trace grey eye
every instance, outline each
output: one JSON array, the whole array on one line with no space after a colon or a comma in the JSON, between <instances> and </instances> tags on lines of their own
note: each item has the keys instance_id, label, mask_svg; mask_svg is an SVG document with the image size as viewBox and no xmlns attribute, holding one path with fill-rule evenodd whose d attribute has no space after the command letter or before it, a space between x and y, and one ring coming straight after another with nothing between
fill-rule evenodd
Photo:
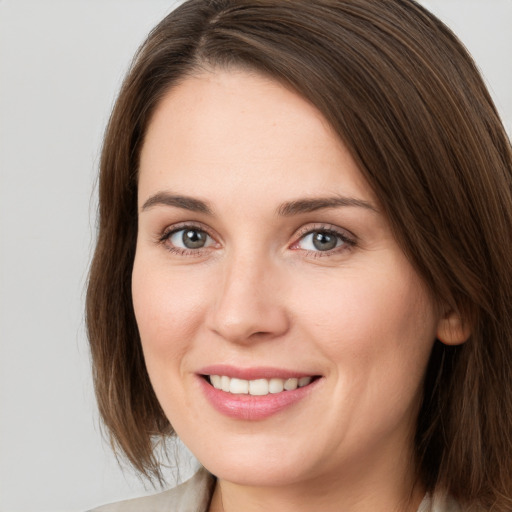
<instances>
[{"instance_id":1,"label":"grey eye","mask_svg":"<svg viewBox=\"0 0 512 512\"><path fill-rule=\"evenodd\" d=\"M212 240L207 233L199 229L190 228L186 228L174 232L169 238L169 240L174 247L185 249L199 249L210 245Z\"/></svg>"},{"instance_id":2,"label":"grey eye","mask_svg":"<svg viewBox=\"0 0 512 512\"><path fill-rule=\"evenodd\" d=\"M305 235L299 243L301 249L309 251L317 251L326 252L341 246L344 242L341 237L341 236L333 232L322 230L313 231Z\"/></svg>"},{"instance_id":3,"label":"grey eye","mask_svg":"<svg viewBox=\"0 0 512 512\"><path fill-rule=\"evenodd\" d=\"M322 251L330 250L336 247L338 242L338 237L334 234L323 232L314 232L312 241L314 246L317 250Z\"/></svg>"}]
</instances>

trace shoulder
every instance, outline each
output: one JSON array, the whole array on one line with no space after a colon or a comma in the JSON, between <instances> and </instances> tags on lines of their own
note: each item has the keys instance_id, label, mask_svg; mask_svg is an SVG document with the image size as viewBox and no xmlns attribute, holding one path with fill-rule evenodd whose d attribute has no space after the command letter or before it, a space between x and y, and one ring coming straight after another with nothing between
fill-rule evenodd
<instances>
[{"instance_id":1,"label":"shoulder","mask_svg":"<svg viewBox=\"0 0 512 512\"><path fill-rule=\"evenodd\" d=\"M200 469L192 478L175 488L150 496L132 499L101 506L90 511L91 512L202 512L206 512L213 490L215 478L204 469Z\"/></svg>"}]
</instances>

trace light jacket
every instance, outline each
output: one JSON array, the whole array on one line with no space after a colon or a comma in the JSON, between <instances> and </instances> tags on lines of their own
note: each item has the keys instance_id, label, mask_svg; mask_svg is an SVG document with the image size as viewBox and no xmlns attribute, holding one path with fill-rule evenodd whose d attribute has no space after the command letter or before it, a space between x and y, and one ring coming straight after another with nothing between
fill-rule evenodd
<instances>
[{"instance_id":1,"label":"light jacket","mask_svg":"<svg viewBox=\"0 0 512 512\"><path fill-rule=\"evenodd\" d=\"M215 485L215 478L203 468L190 479L173 489L150 496L132 499L101 506L88 512L207 512ZM433 499L427 494L420 505L417 512L461 512L460 508L453 500Z\"/></svg>"}]
</instances>

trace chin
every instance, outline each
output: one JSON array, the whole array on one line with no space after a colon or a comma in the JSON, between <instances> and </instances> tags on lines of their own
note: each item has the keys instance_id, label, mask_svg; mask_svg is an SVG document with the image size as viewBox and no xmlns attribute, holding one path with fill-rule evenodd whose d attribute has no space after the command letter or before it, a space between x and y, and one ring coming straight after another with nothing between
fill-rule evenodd
<instances>
[{"instance_id":1,"label":"chin","mask_svg":"<svg viewBox=\"0 0 512 512\"><path fill-rule=\"evenodd\" d=\"M210 466L208 462L203 466L218 478L240 486L257 487L284 487L295 484L305 479L305 467L296 460L288 462L281 459L280 461L247 459L244 461L239 457L234 460L215 460Z\"/></svg>"}]
</instances>

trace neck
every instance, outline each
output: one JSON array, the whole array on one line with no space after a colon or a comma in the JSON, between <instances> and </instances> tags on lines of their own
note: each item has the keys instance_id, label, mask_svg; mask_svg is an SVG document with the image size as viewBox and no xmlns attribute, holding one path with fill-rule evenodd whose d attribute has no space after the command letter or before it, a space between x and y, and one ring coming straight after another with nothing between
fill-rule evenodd
<instances>
[{"instance_id":1,"label":"neck","mask_svg":"<svg viewBox=\"0 0 512 512\"><path fill-rule=\"evenodd\" d=\"M316 510L327 512L368 512L378 510L382 512L416 512L425 493L423 486L416 481L412 467L407 464L406 471L398 459L397 463L387 464L385 469L373 466L371 470L362 462L359 468L351 467L350 474L337 473L335 478L323 475L305 482L301 481L278 487L264 487L243 485L219 479L216 486L209 512L234 512L242 510L246 512L260 512L277 509L281 512L298 512Z\"/></svg>"}]
</instances>

